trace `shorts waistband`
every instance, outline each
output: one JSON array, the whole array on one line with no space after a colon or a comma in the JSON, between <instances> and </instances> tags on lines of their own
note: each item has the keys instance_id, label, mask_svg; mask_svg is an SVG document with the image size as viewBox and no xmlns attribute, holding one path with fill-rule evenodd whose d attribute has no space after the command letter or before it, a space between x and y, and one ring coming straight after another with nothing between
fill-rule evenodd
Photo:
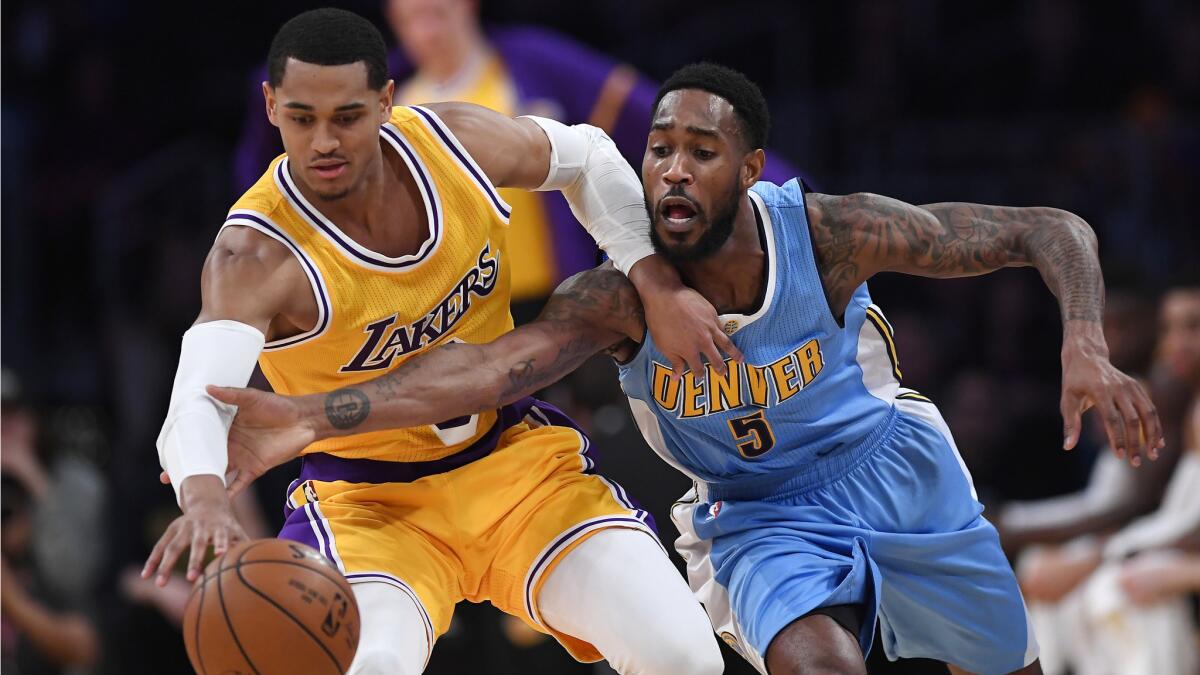
<instances>
[{"instance_id":1,"label":"shorts waistband","mask_svg":"<svg viewBox=\"0 0 1200 675\"><path fill-rule=\"evenodd\" d=\"M562 411L551 405L531 397L526 397L514 403L501 407L496 421L488 432L464 449L445 457L434 460L415 462L399 462L361 458L346 458L326 453L313 453L302 456L299 481L312 480L322 482L342 481L373 484L414 482L418 479L455 470L489 455L497 448L504 431L527 419L540 426L563 426L578 429L577 425Z\"/></svg>"}]
</instances>

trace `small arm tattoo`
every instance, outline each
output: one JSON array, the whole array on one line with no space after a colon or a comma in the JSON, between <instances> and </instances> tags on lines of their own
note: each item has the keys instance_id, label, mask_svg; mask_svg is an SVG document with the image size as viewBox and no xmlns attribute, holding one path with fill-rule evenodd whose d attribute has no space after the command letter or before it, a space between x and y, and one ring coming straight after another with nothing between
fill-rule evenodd
<instances>
[{"instance_id":1,"label":"small arm tattoo","mask_svg":"<svg viewBox=\"0 0 1200 675\"><path fill-rule=\"evenodd\" d=\"M366 419L370 411L370 401L366 394L356 388L343 388L330 393L325 397L325 412L328 420L333 427L342 430L350 429L359 425Z\"/></svg>"}]
</instances>

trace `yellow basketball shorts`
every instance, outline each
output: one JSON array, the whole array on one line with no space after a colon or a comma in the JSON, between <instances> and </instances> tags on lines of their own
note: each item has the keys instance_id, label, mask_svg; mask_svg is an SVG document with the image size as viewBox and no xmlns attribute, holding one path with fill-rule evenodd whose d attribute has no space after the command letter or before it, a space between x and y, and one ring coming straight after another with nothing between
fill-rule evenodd
<instances>
[{"instance_id":1,"label":"yellow basketball shorts","mask_svg":"<svg viewBox=\"0 0 1200 675\"><path fill-rule=\"evenodd\" d=\"M566 553L600 530L613 527L635 528L655 536L652 517L630 500L621 486L596 474L589 440L564 413L543 402L528 398L504 408L492 431L468 448L442 460L406 463L344 458L318 453L304 456L300 477L293 482L287 497L287 518L279 537L309 544L334 562L351 583L384 582L412 595L424 612L430 646L448 629L455 604L464 599L476 602L487 600L501 610L520 618L535 629L553 636L578 660L588 662L603 658L592 645L549 628L540 619L536 598L543 582Z\"/></svg>"}]
</instances>

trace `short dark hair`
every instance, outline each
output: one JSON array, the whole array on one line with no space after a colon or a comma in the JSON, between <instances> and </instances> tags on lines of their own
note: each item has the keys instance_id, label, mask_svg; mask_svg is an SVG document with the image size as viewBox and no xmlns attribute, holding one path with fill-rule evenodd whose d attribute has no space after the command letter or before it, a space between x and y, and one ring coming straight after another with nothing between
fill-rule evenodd
<instances>
[{"instance_id":1,"label":"short dark hair","mask_svg":"<svg viewBox=\"0 0 1200 675\"><path fill-rule=\"evenodd\" d=\"M688 64L677 70L663 83L658 92L652 110L655 115L662 99L668 92L684 89L699 89L721 97L730 103L739 120L743 139L752 150L765 147L770 124L770 117L766 102L759 88L743 74L737 70L709 62Z\"/></svg>"},{"instance_id":2,"label":"short dark hair","mask_svg":"<svg viewBox=\"0 0 1200 675\"><path fill-rule=\"evenodd\" d=\"M288 58L293 58L306 63L329 66L349 64L363 61L367 67L368 87L380 90L388 80L386 47L381 33L370 21L349 11L332 8L323 8L304 12L287 21L273 37L268 56L268 82L271 87L277 87L282 82Z\"/></svg>"}]
</instances>

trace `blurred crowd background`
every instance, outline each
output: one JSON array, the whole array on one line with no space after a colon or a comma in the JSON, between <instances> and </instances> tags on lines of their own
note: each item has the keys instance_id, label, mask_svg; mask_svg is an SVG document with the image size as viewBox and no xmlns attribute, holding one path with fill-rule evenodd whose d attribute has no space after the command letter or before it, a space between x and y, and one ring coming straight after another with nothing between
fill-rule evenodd
<instances>
[{"instance_id":1,"label":"blurred crowd background","mask_svg":"<svg viewBox=\"0 0 1200 675\"><path fill-rule=\"evenodd\" d=\"M743 70L765 90L773 115L772 178L802 175L818 192L879 192L915 203L957 201L1062 207L1083 216L1098 233L1110 299L1106 323L1114 364L1145 379L1162 413L1169 441L1161 460L1136 470L1108 455L1101 431L1091 424L1078 450L1063 454L1058 407L1060 322L1054 299L1031 269L974 279L934 281L887 275L872 282L873 296L894 323L905 382L939 403L1018 571L1041 634L1048 672L1134 672L1086 659L1113 603L1170 629L1168 675L1196 666L1195 606L1187 584L1196 582L1200 481L1187 456L1188 409L1200 382L1200 5L1180 0L1109 3L1039 0L986 4L930 0L853 0L837 3L494 0L362 0L337 3L375 20L394 47L392 66L404 103L465 98L514 114L533 113L603 126L639 168L655 84L684 63L708 58ZM179 578L162 591L136 579L136 571L176 509L171 489L159 484L154 440L166 410L181 335L199 311L199 270L226 209L280 149L265 118L258 85L271 35L286 18L322 3L163 3L132 0L13 0L2 5L2 323L3 671L6 675L54 673L189 673L178 628L189 585ZM623 402L612 365L597 360L544 394L588 427L602 452L601 470L624 484L656 517L665 540L673 537L666 508L688 485L644 446ZM487 607L460 606L452 631L437 644L429 673L604 673L604 665L575 665L560 648ZM556 196L511 196L518 253L515 316L527 321L559 279L593 262L595 252ZM287 465L265 478L239 507L249 531L268 537L280 524ZM875 653L872 672L939 672L930 663L887 664ZM1132 619L1118 638L1162 652ZM753 672L729 651L729 673Z\"/></svg>"}]
</instances>

